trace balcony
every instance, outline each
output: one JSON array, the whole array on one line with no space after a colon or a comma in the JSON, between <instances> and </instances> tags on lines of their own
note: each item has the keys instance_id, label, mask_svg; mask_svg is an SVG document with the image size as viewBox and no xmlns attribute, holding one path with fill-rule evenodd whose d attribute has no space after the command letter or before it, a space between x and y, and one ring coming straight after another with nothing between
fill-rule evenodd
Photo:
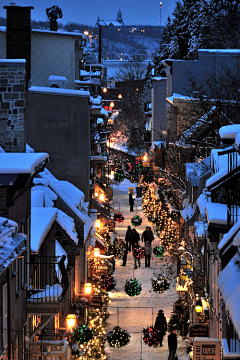
<instances>
[{"instance_id":1,"label":"balcony","mask_svg":"<svg viewBox=\"0 0 240 360\"><path fill-rule=\"evenodd\" d=\"M79 81L77 80L75 81L75 85L81 85L85 83L87 83L91 85L96 85L101 86L102 82L103 72L103 65L101 64L81 64L79 68Z\"/></svg>"},{"instance_id":2,"label":"balcony","mask_svg":"<svg viewBox=\"0 0 240 360\"><path fill-rule=\"evenodd\" d=\"M68 288L69 283L64 263L66 261L66 257L46 256L32 255L30 266L31 271L30 282L27 299L27 310L28 314L49 315L54 315L60 312L60 304Z\"/></svg>"}]
</instances>

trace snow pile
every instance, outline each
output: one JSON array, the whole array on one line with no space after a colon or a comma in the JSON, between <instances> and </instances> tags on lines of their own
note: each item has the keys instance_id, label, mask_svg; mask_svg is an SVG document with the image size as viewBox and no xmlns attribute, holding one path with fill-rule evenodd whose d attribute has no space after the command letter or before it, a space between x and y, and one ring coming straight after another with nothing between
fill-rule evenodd
<instances>
[{"instance_id":1,"label":"snow pile","mask_svg":"<svg viewBox=\"0 0 240 360\"><path fill-rule=\"evenodd\" d=\"M136 194L136 187L139 185L135 182L133 183L126 179L125 179L120 183L116 183L112 185L111 186L111 187L119 192L128 193L129 189L129 187L134 187L134 191Z\"/></svg>"},{"instance_id":2,"label":"snow pile","mask_svg":"<svg viewBox=\"0 0 240 360\"><path fill-rule=\"evenodd\" d=\"M28 301L32 302L36 300L38 301L45 302L56 302L60 301L58 300L63 290L60 284L55 284L51 286L47 285L46 284L46 288L39 292L35 294L31 295Z\"/></svg>"},{"instance_id":3,"label":"snow pile","mask_svg":"<svg viewBox=\"0 0 240 360\"><path fill-rule=\"evenodd\" d=\"M62 211L58 209L57 219L56 219L59 224L66 232L73 241L78 245L78 236L75 227L74 219L72 218Z\"/></svg>"}]
</instances>

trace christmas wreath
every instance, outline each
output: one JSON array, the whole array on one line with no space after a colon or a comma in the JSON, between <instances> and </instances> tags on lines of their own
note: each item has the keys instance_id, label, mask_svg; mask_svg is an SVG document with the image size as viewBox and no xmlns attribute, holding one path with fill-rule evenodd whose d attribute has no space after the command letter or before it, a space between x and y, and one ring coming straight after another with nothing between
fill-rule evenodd
<instances>
[{"instance_id":1,"label":"christmas wreath","mask_svg":"<svg viewBox=\"0 0 240 360\"><path fill-rule=\"evenodd\" d=\"M133 256L140 259L144 257L145 256L145 252L144 249L139 246L138 247L134 247L133 250Z\"/></svg>"},{"instance_id":2,"label":"christmas wreath","mask_svg":"<svg viewBox=\"0 0 240 360\"><path fill-rule=\"evenodd\" d=\"M143 329L143 340L146 345L153 347L157 347L159 342L159 331L153 327L148 327L145 329Z\"/></svg>"},{"instance_id":3,"label":"christmas wreath","mask_svg":"<svg viewBox=\"0 0 240 360\"><path fill-rule=\"evenodd\" d=\"M142 223L142 219L137 215L135 215L131 220L132 225L135 226L140 226Z\"/></svg>"},{"instance_id":4,"label":"christmas wreath","mask_svg":"<svg viewBox=\"0 0 240 360\"><path fill-rule=\"evenodd\" d=\"M117 327L114 327L112 331L111 331L107 334L107 338L108 342L111 347L121 347L127 345L130 341L130 334L129 334L124 330L122 330L119 326L115 326Z\"/></svg>"},{"instance_id":5,"label":"christmas wreath","mask_svg":"<svg viewBox=\"0 0 240 360\"><path fill-rule=\"evenodd\" d=\"M136 278L131 278L131 280L126 280L125 287L125 292L130 296L135 296L139 295L142 289L141 285Z\"/></svg>"},{"instance_id":6,"label":"christmas wreath","mask_svg":"<svg viewBox=\"0 0 240 360\"><path fill-rule=\"evenodd\" d=\"M114 215L114 217L115 221L119 222L123 222L124 220L123 214L120 212L118 214Z\"/></svg>"},{"instance_id":7,"label":"christmas wreath","mask_svg":"<svg viewBox=\"0 0 240 360\"><path fill-rule=\"evenodd\" d=\"M169 280L164 278L163 276L159 275L154 279L152 279L152 283L153 291L156 292L162 293L166 290L169 289L170 284Z\"/></svg>"},{"instance_id":8,"label":"christmas wreath","mask_svg":"<svg viewBox=\"0 0 240 360\"><path fill-rule=\"evenodd\" d=\"M164 252L164 248L158 245L153 249L153 251L154 255L159 258L163 256Z\"/></svg>"},{"instance_id":9,"label":"christmas wreath","mask_svg":"<svg viewBox=\"0 0 240 360\"><path fill-rule=\"evenodd\" d=\"M78 326L73 330L72 337L73 342L82 344L85 343L85 344L92 340L93 336L93 330L88 328L88 326L83 324L80 326Z\"/></svg>"},{"instance_id":10,"label":"christmas wreath","mask_svg":"<svg viewBox=\"0 0 240 360\"><path fill-rule=\"evenodd\" d=\"M116 171L115 174L115 181L120 182L122 182L124 179L124 174L122 170L120 169Z\"/></svg>"},{"instance_id":11,"label":"christmas wreath","mask_svg":"<svg viewBox=\"0 0 240 360\"><path fill-rule=\"evenodd\" d=\"M106 291L110 291L114 290L114 289L116 285L115 279L110 275L102 275L100 281L100 285L102 289Z\"/></svg>"}]
</instances>

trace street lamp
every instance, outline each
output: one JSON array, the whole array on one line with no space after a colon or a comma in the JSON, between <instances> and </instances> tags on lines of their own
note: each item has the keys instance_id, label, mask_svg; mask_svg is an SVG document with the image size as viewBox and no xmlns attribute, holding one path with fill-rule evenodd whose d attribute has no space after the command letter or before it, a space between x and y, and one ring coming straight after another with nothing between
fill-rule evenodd
<instances>
[{"instance_id":1,"label":"street lamp","mask_svg":"<svg viewBox=\"0 0 240 360\"><path fill-rule=\"evenodd\" d=\"M100 249L98 248L94 248L94 257L99 257L100 253Z\"/></svg>"},{"instance_id":2,"label":"street lamp","mask_svg":"<svg viewBox=\"0 0 240 360\"><path fill-rule=\"evenodd\" d=\"M90 283L85 283L84 286L84 294L87 295L91 295L92 291L92 284Z\"/></svg>"},{"instance_id":3,"label":"street lamp","mask_svg":"<svg viewBox=\"0 0 240 360\"><path fill-rule=\"evenodd\" d=\"M200 299L199 298L196 302L195 310L199 315L202 311L202 303Z\"/></svg>"},{"instance_id":4,"label":"street lamp","mask_svg":"<svg viewBox=\"0 0 240 360\"><path fill-rule=\"evenodd\" d=\"M75 327L76 323L76 319L77 319L75 314L68 314L66 318L67 332L72 332L72 329Z\"/></svg>"},{"instance_id":5,"label":"street lamp","mask_svg":"<svg viewBox=\"0 0 240 360\"><path fill-rule=\"evenodd\" d=\"M113 101L110 102L110 107L112 107L112 109L115 105Z\"/></svg>"}]
</instances>

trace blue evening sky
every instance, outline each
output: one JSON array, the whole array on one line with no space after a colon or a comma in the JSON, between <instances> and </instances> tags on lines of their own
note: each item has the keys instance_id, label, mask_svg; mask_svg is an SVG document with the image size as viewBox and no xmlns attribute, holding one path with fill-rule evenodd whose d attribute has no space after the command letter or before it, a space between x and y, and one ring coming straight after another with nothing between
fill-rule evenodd
<instances>
[{"instance_id":1,"label":"blue evening sky","mask_svg":"<svg viewBox=\"0 0 240 360\"><path fill-rule=\"evenodd\" d=\"M58 20L64 24L68 22L73 22L91 25L95 25L99 14L100 19L109 20L116 20L118 10L121 9L124 23L127 25L151 25L158 26L160 23L160 1L156 0L74 0L58 0L54 1L44 0L0 0L0 17L6 17L6 10L2 7L14 2L18 5L31 5L35 8L31 12L31 18L35 20L39 20L43 21L47 20L46 13L46 9L55 5L61 8L63 13L63 18ZM167 17L171 15L175 7L175 0L162 0L161 19L161 25L165 24L167 20Z\"/></svg>"}]
</instances>

